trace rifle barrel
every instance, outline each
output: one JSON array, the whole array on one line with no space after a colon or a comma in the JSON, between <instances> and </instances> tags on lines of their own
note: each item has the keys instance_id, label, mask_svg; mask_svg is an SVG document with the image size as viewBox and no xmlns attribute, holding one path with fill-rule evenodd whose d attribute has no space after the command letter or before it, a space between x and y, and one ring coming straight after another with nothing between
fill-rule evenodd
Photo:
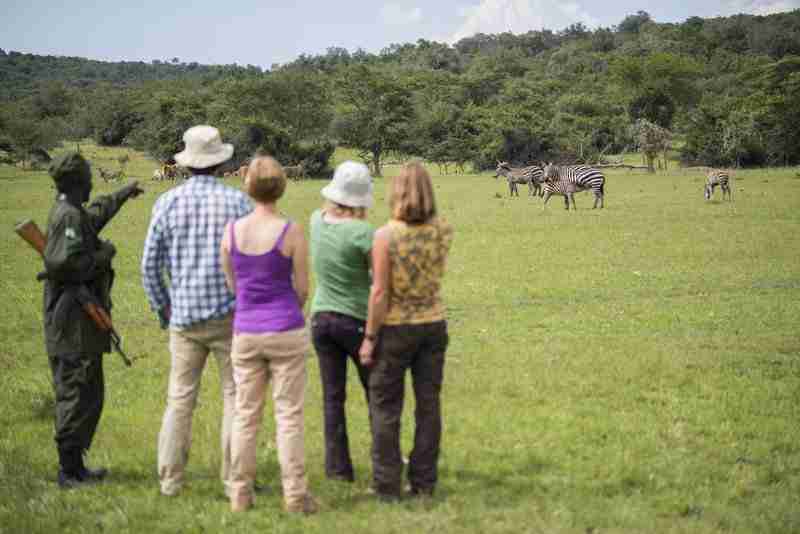
<instances>
[{"instance_id":1,"label":"rifle barrel","mask_svg":"<svg viewBox=\"0 0 800 534\"><path fill-rule=\"evenodd\" d=\"M121 339L119 335L115 329L111 328L110 333L110 337L112 345L115 351L120 355L123 360L124 364L128 367L132 367L132 362L124 352L121 347Z\"/></svg>"}]
</instances>

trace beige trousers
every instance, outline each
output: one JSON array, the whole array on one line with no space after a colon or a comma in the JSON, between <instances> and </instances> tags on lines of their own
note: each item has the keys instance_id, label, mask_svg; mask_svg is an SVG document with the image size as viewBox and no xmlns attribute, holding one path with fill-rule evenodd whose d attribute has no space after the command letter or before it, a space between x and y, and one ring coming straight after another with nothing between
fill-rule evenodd
<instances>
[{"instance_id":1,"label":"beige trousers","mask_svg":"<svg viewBox=\"0 0 800 534\"><path fill-rule=\"evenodd\" d=\"M232 471L230 496L232 501L245 502L252 500L256 468L256 452L257 434L262 421L267 383L271 380L276 424L276 439L282 482L284 501L288 505L302 501L307 492L304 454L304 403L306 380L306 358L310 349L309 335L304 328L290 331L260 334L238 334L234 336L232 355L236 388L236 407L233 424L231 465Z\"/></svg>"},{"instance_id":2,"label":"beige trousers","mask_svg":"<svg viewBox=\"0 0 800 534\"><path fill-rule=\"evenodd\" d=\"M231 429L235 404L235 387L230 356L232 341L232 314L224 318L212 320L184 329L170 331L171 369L169 379L167 405L164 415L158 441L158 470L162 494L173 495L179 492L183 484L185 466L188 460L191 443L192 418L201 384L201 377L209 353L213 352L217 361L223 397L223 415L221 425L221 436L222 458L221 477L227 494L230 490Z\"/></svg>"}]
</instances>

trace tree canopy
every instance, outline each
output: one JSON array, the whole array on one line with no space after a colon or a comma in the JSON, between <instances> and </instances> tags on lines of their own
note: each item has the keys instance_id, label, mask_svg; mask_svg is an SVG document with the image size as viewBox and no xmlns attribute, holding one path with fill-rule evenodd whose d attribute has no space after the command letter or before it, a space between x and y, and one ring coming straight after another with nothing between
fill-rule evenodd
<instances>
[{"instance_id":1,"label":"tree canopy","mask_svg":"<svg viewBox=\"0 0 800 534\"><path fill-rule=\"evenodd\" d=\"M0 52L0 144L23 160L35 144L45 149L57 139L94 138L98 143L136 146L158 159L167 159L180 148L182 130L202 120L219 126L225 136L238 142L237 162L257 151L270 152L286 164L305 162L319 174L327 174L327 156L338 143L356 149L378 175L386 155L417 156L442 165L471 163L478 169L493 167L498 159L522 164L545 159L566 162L595 161L600 155L642 145L636 137L645 123L651 131L667 131L679 142L685 163L711 165L799 164L800 158L800 10L766 16L744 15L707 19L692 17L681 23L658 23L644 10L627 16L616 27L591 29L579 23L557 31L545 29L522 33L474 34L451 45L420 39L413 43L393 44L376 53L332 47L318 55L302 55L292 62L265 70L252 66L205 66L176 59L111 63L75 58L31 55L8 50Z\"/></svg>"}]
</instances>

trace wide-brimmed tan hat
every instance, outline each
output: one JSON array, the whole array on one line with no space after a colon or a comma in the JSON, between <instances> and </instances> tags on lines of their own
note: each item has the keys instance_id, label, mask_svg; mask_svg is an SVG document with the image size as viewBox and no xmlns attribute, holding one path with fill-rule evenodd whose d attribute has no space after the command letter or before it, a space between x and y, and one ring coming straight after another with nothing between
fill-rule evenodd
<instances>
[{"instance_id":1,"label":"wide-brimmed tan hat","mask_svg":"<svg viewBox=\"0 0 800 534\"><path fill-rule=\"evenodd\" d=\"M173 157L179 166L197 169L205 169L223 163L232 157L234 150L233 144L222 143L220 133L216 128L206 125L200 125L189 128L184 134L183 138L185 145L185 149Z\"/></svg>"},{"instance_id":2,"label":"wide-brimmed tan hat","mask_svg":"<svg viewBox=\"0 0 800 534\"><path fill-rule=\"evenodd\" d=\"M331 181L321 192L322 196L331 201L341 205L356 208L370 208L373 203L373 191L372 178L366 165L352 161L345 161L338 166Z\"/></svg>"}]
</instances>

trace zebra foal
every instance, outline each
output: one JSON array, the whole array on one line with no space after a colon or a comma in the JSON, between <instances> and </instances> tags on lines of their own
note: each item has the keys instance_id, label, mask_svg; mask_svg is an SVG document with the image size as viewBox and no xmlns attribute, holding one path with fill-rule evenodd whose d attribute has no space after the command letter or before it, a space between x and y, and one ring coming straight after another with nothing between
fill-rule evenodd
<instances>
[{"instance_id":1,"label":"zebra foal","mask_svg":"<svg viewBox=\"0 0 800 534\"><path fill-rule=\"evenodd\" d=\"M729 184L730 178L728 171L717 169L712 169L707 175L706 184L704 190L704 196L705 200L710 200L716 187L720 186L722 193L723 199L724 201L727 194L728 200L732 200L731 192Z\"/></svg>"},{"instance_id":2,"label":"zebra foal","mask_svg":"<svg viewBox=\"0 0 800 534\"><path fill-rule=\"evenodd\" d=\"M504 176L508 181L510 196L520 196L516 184L527 184L529 188L529 196L537 195L541 197L541 187L543 172L542 168L538 166L532 166L520 168L511 167L508 162L501 162L499 160L494 176L496 180L500 176Z\"/></svg>"},{"instance_id":3,"label":"zebra foal","mask_svg":"<svg viewBox=\"0 0 800 534\"><path fill-rule=\"evenodd\" d=\"M593 209L599 207L604 208L604 190L605 178L601 171L589 166L558 166L550 163L544 166L543 173L543 177L544 183L548 183L555 184L561 182L567 182L574 185L574 190L572 193L588 190L593 192L595 198ZM549 197L545 191L545 205ZM558 186L565 190L567 186Z\"/></svg>"},{"instance_id":4,"label":"zebra foal","mask_svg":"<svg viewBox=\"0 0 800 534\"><path fill-rule=\"evenodd\" d=\"M543 197L543 210L546 205L550 197L555 194L564 196L565 202L565 209L569 210L571 202L573 210L577 209L575 204L574 195L578 190L577 185L574 183L564 179L560 179L556 181L545 181L542 185Z\"/></svg>"}]
</instances>

